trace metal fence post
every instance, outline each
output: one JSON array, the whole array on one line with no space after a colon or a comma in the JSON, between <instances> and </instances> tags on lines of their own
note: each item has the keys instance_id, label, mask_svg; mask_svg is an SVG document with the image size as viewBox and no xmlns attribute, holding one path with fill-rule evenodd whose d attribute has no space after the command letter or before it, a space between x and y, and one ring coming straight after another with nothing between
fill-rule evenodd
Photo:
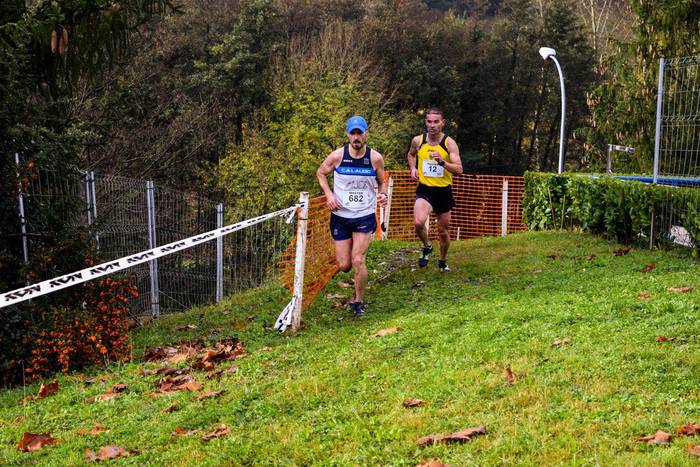
<instances>
[{"instance_id":1,"label":"metal fence post","mask_svg":"<svg viewBox=\"0 0 700 467\"><path fill-rule=\"evenodd\" d=\"M26 222L24 207L24 200L23 189L19 171L20 167L19 155L15 152L15 160L17 168L18 188L18 211L20 223L24 263L28 265L28 246Z\"/></svg>"},{"instance_id":2,"label":"metal fence post","mask_svg":"<svg viewBox=\"0 0 700 467\"><path fill-rule=\"evenodd\" d=\"M296 298L291 314L292 328L295 332L299 329L301 321L301 313L303 296L304 280L304 269L306 248L308 213L309 196L308 192L301 192L299 200L301 206L298 212L298 216L295 267L294 283L293 298Z\"/></svg>"},{"instance_id":3,"label":"metal fence post","mask_svg":"<svg viewBox=\"0 0 700 467\"><path fill-rule=\"evenodd\" d=\"M150 180L146 182L147 194L147 208L148 230L149 249L155 248L157 243L156 236L156 220L155 211L154 188L154 183ZM151 289L151 313L154 318L160 316L158 277L158 266L157 259L149 261Z\"/></svg>"},{"instance_id":4,"label":"metal fence post","mask_svg":"<svg viewBox=\"0 0 700 467\"><path fill-rule=\"evenodd\" d=\"M661 131L662 131L661 125L663 101L663 89L664 79L665 59L661 57L659 64L658 88L657 95L656 127L655 132L654 160L653 165L653 183L656 184L658 176L659 166Z\"/></svg>"},{"instance_id":5,"label":"metal fence post","mask_svg":"<svg viewBox=\"0 0 700 467\"><path fill-rule=\"evenodd\" d=\"M508 216L508 180L504 179L502 187L502 209L501 236L506 236L508 231L507 232Z\"/></svg>"},{"instance_id":6,"label":"metal fence post","mask_svg":"<svg viewBox=\"0 0 700 467\"><path fill-rule=\"evenodd\" d=\"M97 219L96 195L96 191L95 187L96 183L94 171L89 172L89 179L90 191L92 207L92 220L94 224ZM100 242L99 233L96 229L94 233L95 243L96 248L99 252Z\"/></svg>"},{"instance_id":7,"label":"metal fence post","mask_svg":"<svg viewBox=\"0 0 700 467\"><path fill-rule=\"evenodd\" d=\"M223 249L224 244L223 241L223 236L217 237L216 252L216 303L220 302L223 298L223 256L224 258ZM217 213L217 228L222 228L224 225L224 207L222 203L216 205Z\"/></svg>"}]
</instances>

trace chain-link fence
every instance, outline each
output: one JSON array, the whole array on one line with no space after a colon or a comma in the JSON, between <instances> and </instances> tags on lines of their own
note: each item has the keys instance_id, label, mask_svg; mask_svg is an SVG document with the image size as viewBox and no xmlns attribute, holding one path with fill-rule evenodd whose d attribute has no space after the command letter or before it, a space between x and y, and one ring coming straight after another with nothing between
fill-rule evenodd
<instances>
[{"instance_id":1,"label":"chain-link fence","mask_svg":"<svg viewBox=\"0 0 700 467\"><path fill-rule=\"evenodd\" d=\"M18 201L25 261L32 256L32 237L40 234L45 220L38 218L40 212L75 212L75 218L68 221L77 225L87 226L99 262L110 261L222 227L225 220L224 206L202 197L158 186L151 182L115 176L105 176L88 173L59 174L49 170L38 170L21 191ZM164 312L188 309L198 305L210 304L233 292L257 286L277 275L280 257L294 235L294 226L286 224L284 219L276 218L235 232L217 241L206 242L157 260L129 268L140 295L132 300L131 311L134 316L155 315ZM35 209L38 205L51 206L55 209ZM65 203L71 203L72 209L63 209Z\"/></svg>"}]
</instances>

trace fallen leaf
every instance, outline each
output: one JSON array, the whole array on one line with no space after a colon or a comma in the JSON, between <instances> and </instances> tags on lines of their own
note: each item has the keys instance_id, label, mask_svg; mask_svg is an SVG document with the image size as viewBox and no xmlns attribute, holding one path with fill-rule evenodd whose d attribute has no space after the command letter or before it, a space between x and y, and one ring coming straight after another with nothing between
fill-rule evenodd
<instances>
[{"instance_id":1,"label":"fallen leaf","mask_svg":"<svg viewBox=\"0 0 700 467\"><path fill-rule=\"evenodd\" d=\"M87 403L93 403L97 401L105 401L110 400L119 396L119 394L110 392L111 393L107 393L94 396L91 397L86 400Z\"/></svg>"},{"instance_id":2,"label":"fallen leaf","mask_svg":"<svg viewBox=\"0 0 700 467\"><path fill-rule=\"evenodd\" d=\"M88 431L88 430L81 429L77 431L77 434L82 435L97 435L110 432L108 431L110 430L100 424L99 422L95 422L92 429Z\"/></svg>"},{"instance_id":3,"label":"fallen leaf","mask_svg":"<svg viewBox=\"0 0 700 467\"><path fill-rule=\"evenodd\" d=\"M140 368L139 369L139 375L142 376L149 376L155 374L156 374L156 370L151 369L147 369L142 367Z\"/></svg>"},{"instance_id":4,"label":"fallen leaf","mask_svg":"<svg viewBox=\"0 0 700 467\"><path fill-rule=\"evenodd\" d=\"M26 431L17 445L17 449L24 452L31 452L40 450L45 446L56 444L59 441L48 433L38 434L27 432Z\"/></svg>"},{"instance_id":5,"label":"fallen leaf","mask_svg":"<svg viewBox=\"0 0 700 467\"><path fill-rule=\"evenodd\" d=\"M194 381L187 383L184 385L184 389L186 389L189 391L193 392L201 390L203 388L202 384L201 384L197 382Z\"/></svg>"},{"instance_id":6,"label":"fallen leaf","mask_svg":"<svg viewBox=\"0 0 700 467\"><path fill-rule=\"evenodd\" d=\"M410 398L403 401L403 406L407 408L411 408L420 406L423 404L423 400L418 399L414 398Z\"/></svg>"},{"instance_id":7,"label":"fallen leaf","mask_svg":"<svg viewBox=\"0 0 700 467\"><path fill-rule=\"evenodd\" d=\"M637 297L640 300L648 300L652 298L652 294L646 292L642 292L638 294Z\"/></svg>"},{"instance_id":8,"label":"fallen leaf","mask_svg":"<svg viewBox=\"0 0 700 467\"><path fill-rule=\"evenodd\" d=\"M660 343L669 341L669 339L665 336L660 336L655 340Z\"/></svg>"},{"instance_id":9,"label":"fallen leaf","mask_svg":"<svg viewBox=\"0 0 700 467\"><path fill-rule=\"evenodd\" d=\"M350 280L346 282L344 281L338 281L338 283L337 283L340 288L349 288L353 286L354 285L354 281Z\"/></svg>"},{"instance_id":10,"label":"fallen leaf","mask_svg":"<svg viewBox=\"0 0 700 467\"><path fill-rule=\"evenodd\" d=\"M440 462L440 461L436 459L433 459L428 461L422 460L420 462L416 467L448 467L447 464L444 464Z\"/></svg>"},{"instance_id":11,"label":"fallen leaf","mask_svg":"<svg viewBox=\"0 0 700 467\"><path fill-rule=\"evenodd\" d=\"M416 441L418 445L423 446L444 442L447 443L462 443L468 441L473 437L479 435L484 435L487 433L484 425L470 428L456 432L446 436L443 436L439 434L432 434L421 438Z\"/></svg>"},{"instance_id":12,"label":"fallen leaf","mask_svg":"<svg viewBox=\"0 0 700 467\"><path fill-rule=\"evenodd\" d=\"M178 436L188 436L196 433L199 430L186 430L180 427L176 427L175 432L174 430L173 435Z\"/></svg>"},{"instance_id":13,"label":"fallen leaf","mask_svg":"<svg viewBox=\"0 0 700 467\"><path fill-rule=\"evenodd\" d=\"M553 259L553 260L560 259L561 257L561 255L557 253L553 253L549 255L546 257Z\"/></svg>"},{"instance_id":14,"label":"fallen leaf","mask_svg":"<svg viewBox=\"0 0 700 467\"><path fill-rule=\"evenodd\" d=\"M655 434L639 438L638 441L642 441L651 444L663 444L661 445L669 444L671 436L670 434L665 432L661 430L657 430Z\"/></svg>"},{"instance_id":15,"label":"fallen leaf","mask_svg":"<svg viewBox=\"0 0 700 467\"><path fill-rule=\"evenodd\" d=\"M645 267L641 269L641 272L646 273L653 271L656 267L655 263L650 263L645 266Z\"/></svg>"},{"instance_id":16,"label":"fallen leaf","mask_svg":"<svg viewBox=\"0 0 700 467\"><path fill-rule=\"evenodd\" d=\"M691 287L670 287L667 289L669 292L680 293L686 293L691 291L694 289Z\"/></svg>"},{"instance_id":17,"label":"fallen leaf","mask_svg":"<svg viewBox=\"0 0 700 467\"><path fill-rule=\"evenodd\" d=\"M181 325L177 327L176 326L176 330L181 331L194 330L198 329L198 326L195 324L188 324L184 325Z\"/></svg>"},{"instance_id":18,"label":"fallen leaf","mask_svg":"<svg viewBox=\"0 0 700 467\"><path fill-rule=\"evenodd\" d=\"M196 399L199 401L210 398L215 398L219 396L223 393L223 389L218 391L209 391L196 396Z\"/></svg>"},{"instance_id":19,"label":"fallen leaf","mask_svg":"<svg viewBox=\"0 0 700 467\"><path fill-rule=\"evenodd\" d=\"M505 373L506 383L511 386L514 385L517 380L516 376L514 375L509 365L505 369Z\"/></svg>"},{"instance_id":20,"label":"fallen leaf","mask_svg":"<svg viewBox=\"0 0 700 467\"><path fill-rule=\"evenodd\" d=\"M598 257L595 255L589 255L585 257L585 259L590 261L595 259Z\"/></svg>"},{"instance_id":21,"label":"fallen leaf","mask_svg":"<svg viewBox=\"0 0 700 467\"><path fill-rule=\"evenodd\" d=\"M676 431L676 435L681 436L690 436L700 434L700 425L696 423L692 422L688 422L680 427Z\"/></svg>"},{"instance_id":22,"label":"fallen leaf","mask_svg":"<svg viewBox=\"0 0 700 467\"><path fill-rule=\"evenodd\" d=\"M177 406L177 402L175 401L173 402L161 410L161 413L170 413L176 410Z\"/></svg>"},{"instance_id":23,"label":"fallen leaf","mask_svg":"<svg viewBox=\"0 0 700 467\"><path fill-rule=\"evenodd\" d=\"M44 398L56 394L58 390L58 380L54 380L49 383L45 385L43 384L41 385L36 398Z\"/></svg>"},{"instance_id":24,"label":"fallen leaf","mask_svg":"<svg viewBox=\"0 0 700 467\"><path fill-rule=\"evenodd\" d=\"M479 435L484 435L487 433L484 425L480 425L480 426L469 428L446 436L441 439L442 442L455 442L460 443L465 442L469 440L473 437Z\"/></svg>"},{"instance_id":25,"label":"fallen leaf","mask_svg":"<svg viewBox=\"0 0 700 467\"><path fill-rule=\"evenodd\" d=\"M614 251L613 250L613 255L616 256L622 256L628 254L631 250L632 248L629 246L624 246Z\"/></svg>"},{"instance_id":26,"label":"fallen leaf","mask_svg":"<svg viewBox=\"0 0 700 467\"><path fill-rule=\"evenodd\" d=\"M128 385L123 383L117 383L119 384L115 384L110 388L110 392L115 393L120 393L125 391L128 387Z\"/></svg>"},{"instance_id":27,"label":"fallen leaf","mask_svg":"<svg viewBox=\"0 0 700 467\"><path fill-rule=\"evenodd\" d=\"M328 294L326 295L326 299L329 301L333 301L339 299L345 299L346 297L345 295L337 293L333 294Z\"/></svg>"},{"instance_id":28,"label":"fallen leaf","mask_svg":"<svg viewBox=\"0 0 700 467\"><path fill-rule=\"evenodd\" d=\"M439 434L433 434L419 438L416 442L419 446L423 446L435 444L441 439L441 435Z\"/></svg>"},{"instance_id":29,"label":"fallen leaf","mask_svg":"<svg viewBox=\"0 0 700 467\"><path fill-rule=\"evenodd\" d=\"M402 328L398 327L391 327L393 328L389 328L381 330L371 336L372 337L374 338L379 337L384 337L384 336L398 332Z\"/></svg>"},{"instance_id":30,"label":"fallen leaf","mask_svg":"<svg viewBox=\"0 0 700 467\"><path fill-rule=\"evenodd\" d=\"M558 347L559 346L567 345L572 344L572 343L571 339L567 338L562 338L564 339L556 339L553 341L552 346Z\"/></svg>"},{"instance_id":31,"label":"fallen leaf","mask_svg":"<svg viewBox=\"0 0 700 467\"><path fill-rule=\"evenodd\" d=\"M98 453L94 453L85 448L84 452L84 456L91 462L96 462L109 459L113 459L121 456L125 457L129 457L129 452L124 449L124 448L113 445L109 445L101 447Z\"/></svg>"},{"instance_id":32,"label":"fallen leaf","mask_svg":"<svg viewBox=\"0 0 700 467\"><path fill-rule=\"evenodd\" d=\"M236 365L233 365L227 368L222 368L215 370L209 372L206 376L207 379L211 379L216 378L218 379L225 374L232 374L236 373L238 369Z\"/></svg>"},{"instance_id":33,"label":"fallen leaf","mask_svg":"<svg viewBox=\"0 0 700 467\"><path fill-rule=\"evenodd\" d=\"M688 452L692 455L700 457L700 445L695 445L691 446L688 446Z\"/></svg>"},{"instance_id":34,"label":"fallen leaf","mask_svg":"<svg viewBox=\"0 0 700 467\"><path fill-rule=\"evenodd\" d=\"M427 283L426 282L425 280L419 280L415 282L412 287L414 288L418 288L423 286Z\"/></svg>"},{"instance_id":35,"label":"fallen leaf","mask_svg":"<svg viewBox=\"0 0 700 467\"><path fill-rule=\"evenodd\" d=\"M223 437L229 433L229 429L226 425L222 423L219 427L208 433L202 436L201 440L208 441L215 438Z\"/></svg>"},{"instance_id":36,"label":"fallen leaf","mask_svg":"<svg viewBox=\"0 0 700 467\"><path fill-rule=\"evenodd\" d=\"M101 375L97 377L87 378L84 381L84 385L87 386L91 385L96 383L105 382L109 379L109 375Z\"/></svg>"}]
</instances>

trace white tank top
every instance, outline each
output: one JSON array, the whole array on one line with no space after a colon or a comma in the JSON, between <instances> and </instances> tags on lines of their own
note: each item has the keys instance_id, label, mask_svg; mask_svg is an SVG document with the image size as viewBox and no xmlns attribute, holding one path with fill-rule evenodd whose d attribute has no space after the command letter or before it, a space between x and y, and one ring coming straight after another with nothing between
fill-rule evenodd
<instances>
[{"instance_id":1,"label":"white tank top","mask_svg":"<svg viewBox=\"0 0 700 467\"><path fill-rule=\"evenodd\" d=\"M341 208L334 212L337 216L348 218L357 218L376 213L376 193L377 187L376 172L371 163L371 149L367 145L365 155L360 158L353 158L350 154L347 143L344 148L342 161L334 171L333 190L336 197L340 200Z\"/></svg>"}]
</instances>

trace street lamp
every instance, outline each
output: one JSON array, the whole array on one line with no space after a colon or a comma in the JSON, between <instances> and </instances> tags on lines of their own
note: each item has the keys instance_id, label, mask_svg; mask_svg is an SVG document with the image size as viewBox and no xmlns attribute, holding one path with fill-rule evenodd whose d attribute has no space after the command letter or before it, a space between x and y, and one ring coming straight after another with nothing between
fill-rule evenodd
<instances>
[{"instance_id":1,"label":"street lamp","mask_svg":"<svg viewBox=\"0 0 700 467\"><path fill-rule=\"evenodd\" d=\"M565 114L566 110L565 95L565 87L563 73L560 65L556 57L556 52L554 49L547 47L541 47L538 52L544 60L551 59L555 64L557 68L560 80L561 90L561 114L560 137L560 144L559 159L558 172L560 175L563 171L564 165L565 126L566 124L566 118Z\"/></svg>"}]
</instances>

